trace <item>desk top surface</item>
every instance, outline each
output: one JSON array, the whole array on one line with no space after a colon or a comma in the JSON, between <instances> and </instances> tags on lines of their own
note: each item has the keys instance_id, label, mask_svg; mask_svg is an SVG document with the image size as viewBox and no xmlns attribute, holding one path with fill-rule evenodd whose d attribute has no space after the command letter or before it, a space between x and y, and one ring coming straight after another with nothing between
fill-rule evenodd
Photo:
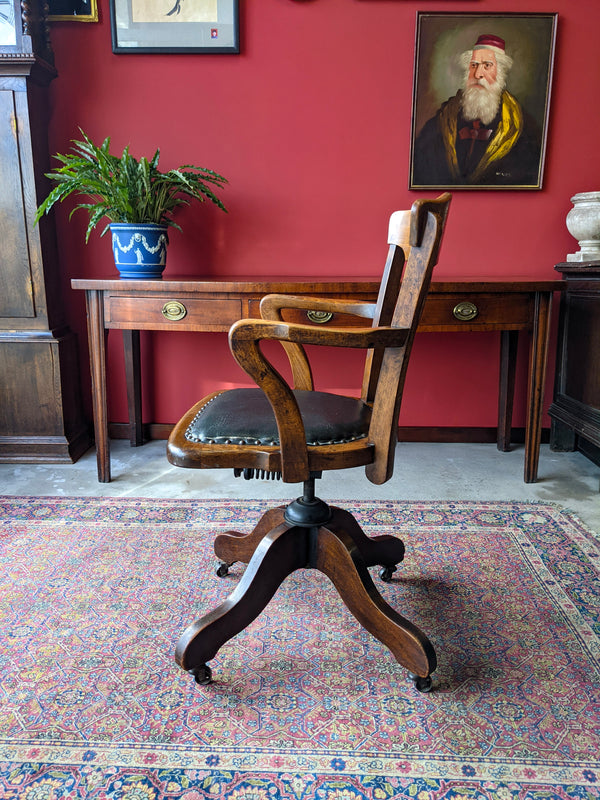
<instances>
[{"instance_id":1,"label":"desk top surface","mask_svg":"<svg viewBox=\"0 0 600 800\"><path fill-rule=\"evenodd\" d=\"M177 276L154 280L125 280L117 278L76 278L71 281L72 289L121 292L229 292L246 294L251 293L341 293L377 293L380 282L372 277L353 277L342 280L338 277L261 276L254 278L239 276L212 276ZM565 287L565 281L560 279L536 279L526 276L451 276L432 280L429 293L447 293L464 291L509 293L514 292L562 291Z\"/></svg>"}]
</instances>

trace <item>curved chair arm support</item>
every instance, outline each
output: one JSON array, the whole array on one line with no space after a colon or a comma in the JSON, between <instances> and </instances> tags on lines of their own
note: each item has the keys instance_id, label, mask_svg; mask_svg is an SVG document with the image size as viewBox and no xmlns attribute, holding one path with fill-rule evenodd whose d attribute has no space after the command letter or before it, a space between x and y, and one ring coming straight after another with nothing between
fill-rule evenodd
<instances>
[{"instance_id":1,"label":"curved chair arm support","mask_svg":"<svg viewBox=\"0 0 600 800\"><path fill-rule=\"evenodd\" d=\"M290 309L310 311L320 311L333 313L343 313L372 319L375 312L375 303L360 303L328 298L312 298L303 296L276 294L269 294L262 298L260 305L261 318L268 320L283 321L281 309ZM302 345L288 342L281 342L291 367L295 389L314 390L314 381L310 362Z\"/></svg>"},{"instance_id":2,"label":"curved chair arm support","mask_svg":"<svg viewBox=\"0 0 600 800\"><path fill-rule=\"evenodd\" d=\"M263 296L260 305L262 319L281 320L280 310L284 308L291 308L303 310L312 310L329 311L333 313L344 313L372 319L374 315L376 304L371 302L359 302L340 299L277 294L271 294Z\"/></svg>"},{"instance_id":3,"label":"curved chair arm support","mask_svg":"<svg viewBox=\"0 0 600 800\"><path fill-rule=\"evenodd\" d=\"M292 390L281 374L271 365L262 352L259 344L261 340L274 340L286 343L369 349L374 347L403 348L410 331L398 328L339 328L320 329L309 326L265 320L240 320L233 325L229 333L230 348L234 358L241 367L265 393L273 409L279 432L283 478L285 482L302 482L309 478L308 452L302 419Z\"/></svg>"},{"instance_id":4,"label":"curved chair arm support","mask_svg":"<svg viewBox=\"0 0 600 800\"><path fill-rule=\"evenodd\" d=\"M410 330L406 328L384 326L371 328L318 328L308 325L267 320L245 320L238 321L232 325L229 334L230 347L246 341L272 340L295 343L350 348L399 347L404 346Z\"/></svg>"}]
</instances>

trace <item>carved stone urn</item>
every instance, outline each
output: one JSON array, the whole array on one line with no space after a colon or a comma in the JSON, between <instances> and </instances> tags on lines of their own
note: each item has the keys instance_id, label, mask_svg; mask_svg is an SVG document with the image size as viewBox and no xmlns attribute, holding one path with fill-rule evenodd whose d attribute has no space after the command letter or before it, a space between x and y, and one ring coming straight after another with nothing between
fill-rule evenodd
<instances>
[{"instance_id":1,"label":"carved stone urn","mask_svg":"<svg viewBox=\"0 0 600 800\"><path fill-rule=\"evenodd\" d=\"M566 219L566 225L569 232L578 242L580 249L577 253L567 254L567 262L600 261L600 191L578 193L571 198L574 207L568 212Z\"/></svg>"}]
</instances>

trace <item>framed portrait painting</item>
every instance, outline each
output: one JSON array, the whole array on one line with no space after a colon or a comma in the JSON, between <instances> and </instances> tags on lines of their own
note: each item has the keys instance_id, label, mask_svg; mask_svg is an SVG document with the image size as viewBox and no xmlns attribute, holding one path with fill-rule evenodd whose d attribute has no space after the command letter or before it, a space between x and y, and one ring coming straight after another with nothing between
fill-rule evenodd
<instances>
[{"instance_id":1,"label":"framed portrait painting","mask_svg":"<svg viewBox=\"0 0 600 800\"><path fill-rule=\"evenodd\" d=\"M239 41L238 0L110 0L112 43L113 53L239 53Z\"/></svg>"},{"instance_id":2,"label":"framed portrait painting","mask_svg":"<svg viewBox=\"0 0 600 800\"><path fill-rule=\"evenodd\" d=\"M544 170L557 18L556 13L438 13L418 12L416 37L410 157L409 189L541 189Z\"/></svg>"},{"instance_id":3,"label":"framed portrait painting","mask_svg":"<svg viewBox=\"0 0 600 800\"><path fill-rule=\"evenodd\" d=\"M53 21L98 22L98 15L97 0L49 0L48 5L48 20Z\"/></svg>"}]
</instances>

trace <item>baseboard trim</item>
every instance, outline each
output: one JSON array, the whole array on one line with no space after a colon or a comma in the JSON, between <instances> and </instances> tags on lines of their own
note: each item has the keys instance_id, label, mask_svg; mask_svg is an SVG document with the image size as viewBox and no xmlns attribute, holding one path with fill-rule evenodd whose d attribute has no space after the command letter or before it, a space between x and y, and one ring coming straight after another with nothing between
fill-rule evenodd
<instances>
[{"instance_id":1,"label":"baseboard trim","mask_svg":"<svg viewBox=\"0 0 600 800\"><path fill-rule=\"evenodd\" d=\"M497 443L497 429L493 427L411 427L399 426L398 431L398 440L406 442L466 443ZM511 435L511 442L517 444L523 444L525 440L525 428L512 428ZM548 443L550 436L550 428L543 428L541 434L541 442Z\"/></svg>"},{"instance_id":2,"label":"baseboard trim","mask_svg":"<svg viewBox=\"0 0 600 800\"><path fill-rule=\"evenodd\" d=\"M401 426L398 430L398 440L405 442L460 443L495 443L497 439L497 429L490 427L433 427L423 426L413 427ZM151 423L143 425L144 440L167 440L173 427L168 424ZM110 423L109 428L109 437L115 439L129 439L129 426L125 423ZM525 428L512 428L511 441L516 444L525 443ZM541 439L546 444L549 440L549 428L543 428Z\"/></svg>"},{"instance_id":3,"label":"baseboard trim","mask_svg":"<svg viewBox=\"0 0 600 800\"><path fill-rule=\"evenodd\" d=\"M53 464L74 463L92 446L93 441L87 426L69 438L63 435L30 435L0 436L0 463Z\"/></svg>"}]
</instances>

